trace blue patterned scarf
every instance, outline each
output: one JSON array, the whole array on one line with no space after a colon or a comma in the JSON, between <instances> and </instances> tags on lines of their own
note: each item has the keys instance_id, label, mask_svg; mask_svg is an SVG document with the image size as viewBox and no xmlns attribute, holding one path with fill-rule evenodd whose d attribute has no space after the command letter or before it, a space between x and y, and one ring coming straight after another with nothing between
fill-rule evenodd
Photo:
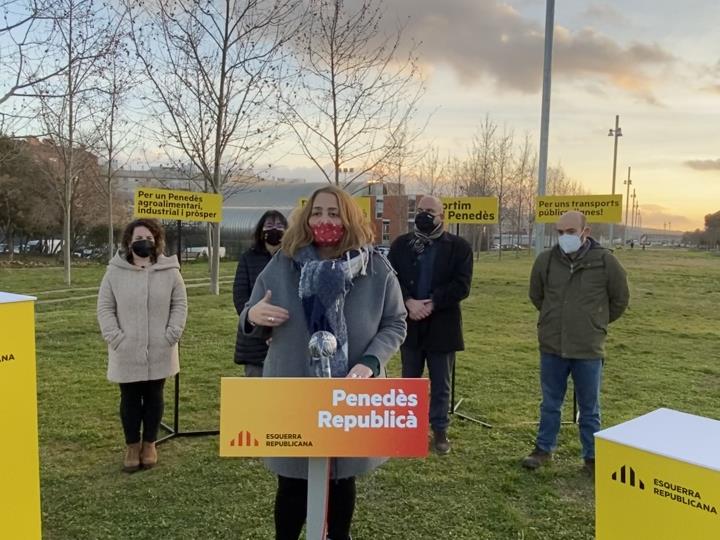
<instances>
[{"instance_id":1,"label":"blue patterned scarf","mask_svg":"<svg viewBox=\"0 0 720 540\"><path fill-rule=\"evenodd\" d=\"M310 335L320 331L328 331L335 335L338 345L335 355L331 360L331 372L333 377L345 377L348 372L348 354L347 331L344 311L345 297L352 287L353 279L359 275L365 275L372 248L368 246L348 252L339 259L324 260L319 258L313 244L300 249L294 257L295 262L301 269L299 285L299 295L303 305L306 321Z\"/></svg>"}]
</instances>

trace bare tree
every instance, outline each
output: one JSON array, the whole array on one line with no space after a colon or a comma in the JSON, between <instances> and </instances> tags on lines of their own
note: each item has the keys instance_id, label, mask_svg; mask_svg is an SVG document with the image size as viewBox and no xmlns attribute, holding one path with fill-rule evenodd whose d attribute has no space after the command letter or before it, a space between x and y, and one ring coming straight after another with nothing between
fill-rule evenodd
<instances>
[{"instance_id":1,"label":"bare tree","mask_svg":"<svg viewBox=\"0 0 720 540\"><path fill-rule=\"evenodd\" d=\"M413 47L405 57L401 52L402 28L391 34L383 34L379 24L384 15L380 0L363 0L355 10L349 10L344 0L311 0L309 4L307 28L296 36L295 44L299 65L298 82L291 95L285 98L285 122L295 135L302 151L318 168L330 184L341 185L340 173L343 168L353 168L353 174L342 182L347 187L398 153L398 147L407 136L406 131L423 91Z\"/></svg>"},{"instance_id":2,"label":"bare tree","mask_svg":"<svg viewBox=\"0 0 720 540\"><path fill-rule=\"evenodd\" d=\"M135 66L131 63L123 40L127 37L120 34L118 45L106 59L105 76L101 84L98 107L94 120L98 137L95 147L98 153L105 161L103 174L99 175L94 185L106 201L108 236L107 252L108 262L114 255L114 217L115 211L113 202L114 184L118 171L131 159L132 151L139 142L138 125L129 119L128 103L132 90L138 81L138 75L135 70Z\"/></svg>"},{"instance_id":3,"label":"bare tree","mask_svg":"<svg viewBox=\"0 0 720 540\"><path fill-rule=\"evenodd\" d=\"M419 187L424 194L435 196L445 195L448 190L447 179L447 164L443 162L439 154L439 148L435 146L430 146L424 151L424 156L418 165L417 172L417 182Z\"/></svg>"},{"instance_id":4,"label":"bare tree","mask_svg":"<svg viewBox=\"0 0 720 540\"><path fill-rule=\"evenodd\" d=\"M473 137L468 154L464 162L462 179L464 183L463 190L467 196L490 196L494 194L495 176L494 153L495 153L497 125L486 116L478 131ZM483 226L480 232L482 236L478 238L474 230L472 239L474 247L477 251L487 250L490 244L488 231L492 231L493 226Z\"/></svg>"},{"instance_id":5,"label":"bare tree","mask_svg":"<svg viewBox=\"0 0 720 540\"><path fill-rule=\"evenodd\" d=\"M509 189L510 200L508 205L513 212L516 235L516 244L521 246L523 231L527 231L528 239L532 236L532 227L534 215L535 173L537 165L537 154L534 152L530 136L526 135L521 146L517 151L514 168Z\"/></svg>"},{"instance_id":6,"label":"bare tree","mask_svg":"<svg viewBox=\"0 0 720 540\"><path fill-rule=\"evenodd\" d=\"M144 98L157 123L156 134L169 158L176 164L190 161L199 173L205 191L226 195L243 188L255 177L254 165L277 139L278 118L270 112L277 107L277 87L280 83L282 46L293 32L297 0L278 0L274 2L227 0L208 2L196 0L158 0L151 5L138 2L132 4L133 42L150 87ZM219 295L220 227L214 222L211 226L210 291Z\"/></svg>"},{"instance_id":7,"label":"bare tree","mask_svg":"<svg viewBox=\"0 0 720 540\"><path fill-rule=\"evenodd\" d=\"M53 65L47 62L48 45L54 37L54 20L57 14L50 7L53 2L46 0L0 0L0 72L4 73L0 86L0 105L4 104L13 97L36 97L38 85L64 73L66 65ZM19 114L19 107L13 111Z\"/></svg>"},{"instance_id":8,"label":"bare tree","mask_svg":"<svg viewBox=\"0 0 720 540\"><path fill-rule=\"evenodd\" d=\"M495 150L497 126L487 115L477 134L473 137L466 161L466 176L467 182L466 191L468 196L491 196L495 180L495 173L493 157Z\"/></svg>"},{"instance_id":9,"label":"bare tree","mask_svg":"<svg viewBox=\"0 0 720 540\"><path fill-rule=\"evenodd\" d=\"M39 118L47 137L46 151L55 155L47 159L53 165L45 167L44 178L56 195L63 212L63 247L65 282L69 285L71 281L72 214L77 188L89 169L88 161L95 158L86 150L93 147L98 135L91 120L97 97L99 80L102 75L102 59L115 48L119 19L103 5L93 0L56 0L49 4L46 13L53 19L55 27L55 41L48 45L49 61L64 73L61 78L48 80L39 87Z\"/></svg>"},{"instance_id":10,"label":"bare tree","mask_svg":"<svg viewBox=\"0 0 720 540\"><path fill-rule=\"evenodd\" d=\"M503 225L507 218L505 208L508 183L512 175L513 161L514 161L513 148L514 143L512 132L504 132L498 138L494 147L493 157L495 173L495 191L498 197L498 228L499 244L498 257L502 258L503 236Z\"/></svg>"}]
</instances>

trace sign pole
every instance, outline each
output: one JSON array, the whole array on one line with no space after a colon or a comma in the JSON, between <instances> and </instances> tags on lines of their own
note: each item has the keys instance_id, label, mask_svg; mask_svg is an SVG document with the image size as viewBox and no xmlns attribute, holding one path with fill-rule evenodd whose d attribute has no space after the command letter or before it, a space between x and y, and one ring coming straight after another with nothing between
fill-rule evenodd
<instances>
[{"instance_id":1,"label":"sign pole","mask_svg":"<svg viewBox=\"0 0 720 540\"><path fill-rule=\"evenodd\" d=\"M453 363L451 381L451 400L449 413L459 418L473 422L487 428L492 428L492 425L483 421L462 413L456 412L465 398L460 398L456 404L455 401L456 375L456 366L457 360ZM455 232L457 236L460 236L460 221L457 221ZM464 198L455 198L450 200L462 201Z\"/></svg>"},{"instance_id":2,"label":"sign pole","mask_svg":"<svg viewBox=\"0 0 720 540\"><path fill-rule=\"evenodd\" d=\"M190 191L158 189L152 188L137 188L134 195L134 216L158 219L176 219L177 229L177 254L178 263L182 266L182 221L218 222L222 221L222 196L218 194L201 193ZM180 431L179 417L180 373L174 376L174 386L173 427L161 421L161 427L167 431L167 435L157 440L155 444L160 444L175 437L215 435L219 434L219 430Z\"/></svg>"}]
</instances>

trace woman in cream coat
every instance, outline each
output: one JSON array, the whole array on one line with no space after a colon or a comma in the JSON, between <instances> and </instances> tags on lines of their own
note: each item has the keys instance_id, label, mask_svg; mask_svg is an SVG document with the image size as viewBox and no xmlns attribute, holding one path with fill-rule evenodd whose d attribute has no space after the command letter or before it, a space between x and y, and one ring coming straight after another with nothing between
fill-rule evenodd
<instances>
[{"instance_id":1,"label":"woman in cream coat","mask_svg":"<svg viewBox=\"0 0 720 540\"><path fill-rule=\"evenodd\" d=\"M103 338L108 343L108 379L120 385L120 414L127 446L122 469L127 472L137 471L140 467L149 468L158 463L155 445L164 407L163 390L165 379L179 372L178 344L185 325L187 310L186 290L176 258L163 256L164 232L157 220L139 219L130 223L123 232L120 249L109 264L99 290L97 315Z\"/></svg>"}]
</instances>

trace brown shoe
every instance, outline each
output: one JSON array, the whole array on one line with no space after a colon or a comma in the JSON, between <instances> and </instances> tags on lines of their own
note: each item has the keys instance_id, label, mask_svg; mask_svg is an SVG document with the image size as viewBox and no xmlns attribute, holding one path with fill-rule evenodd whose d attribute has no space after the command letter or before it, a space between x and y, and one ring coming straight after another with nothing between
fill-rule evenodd
<instances>
[{"instance_id":1,"label":"brown shoe","mask_svg":"<svg viewBox=\"0 0 720 540\"><path fill-rule=\"evenodd\" d=\"M449 440L447 437L447 431L445 430L433 431L433 440L432 445L435 452L439 455L445 455L449 453L451 449L451 445Z\"/></svg>"},{"instance_id":2,"label":"brown shoe","mask_svg":"<svg viewBox=\"0 0 720 540\"><path fill-rule=\"evenodd\" d=\"M584 460L584 469L590 476L594 478L595 474L595 459L593 458L588 458Z\"/></svg>"},{"instance_id":3,"label":"brown shoe","mask_svg":"<svg viewBox=\"0 0 720 540\"><path fill-rule=\"evenodd\" d=\"M136 443L127 445L125 455L123 461L123 466L122 471L129 473L136 472L140 467L140 463L141 443Z\"/></svg>"},{"instance_id":4,"label":"brown shoe","mask_svg":"<svg viewBox=\"0 0 720 540\"><path fill-rule=\"evenodd\" d=\"M522 460L522 466L527 469L534 470L538 468L552 460L552 453L543 450L537 447L536 446L532 453Z\"/></svg>"},{"instance_id":5,"label":"brown shoe","mask_svg":"<svg viewBox=\"0 0 720 540\"><path fill-rule=\"evenodd\" d=\"M140 458L143 468L149 469L153 467L157 464L158 458L155 442L142 442L142 450Z\"/></svg>"}]
</instances>

